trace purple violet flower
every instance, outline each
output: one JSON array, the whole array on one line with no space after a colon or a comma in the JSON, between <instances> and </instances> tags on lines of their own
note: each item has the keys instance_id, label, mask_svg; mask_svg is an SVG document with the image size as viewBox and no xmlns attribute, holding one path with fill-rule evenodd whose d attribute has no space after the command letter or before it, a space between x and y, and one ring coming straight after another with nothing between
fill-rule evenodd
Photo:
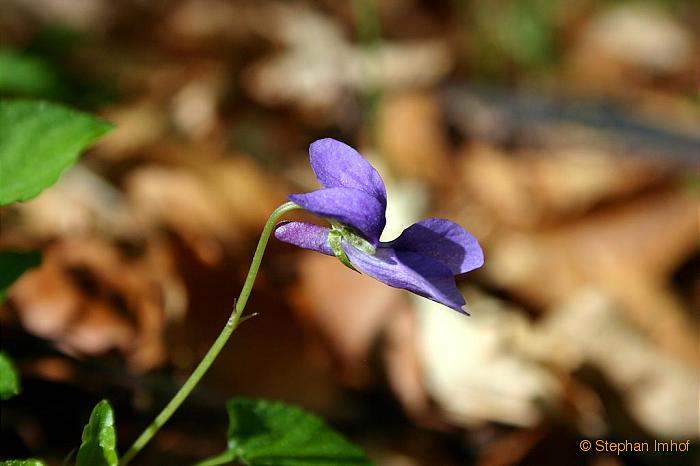
<instances>
[{"instance_id":1,"label":"purple violet flower","mask_svg":"<svg viewBox=\"0 0 700 466\"><path fill-rule=\"evenodd\" d=\"M465 301L456 285L455 276L483 266L483 253L476 239L459 225L446 219L432 218L418 222L405 229L398 238L388 242L380 242L379 238L386 224L385 214L387 202L385 185L377 171L353 148L336 140L328 138L316 141L310 145L310 165L323 188L309 193L289 195L289 199L306 210L327 219L331 224L330 228L303 222L281 222L275 230L275 236L281 241L336 257L347 266L370 276L392 287L404 289L442 304L462 313Z\"/></svg>"}]
</instances>

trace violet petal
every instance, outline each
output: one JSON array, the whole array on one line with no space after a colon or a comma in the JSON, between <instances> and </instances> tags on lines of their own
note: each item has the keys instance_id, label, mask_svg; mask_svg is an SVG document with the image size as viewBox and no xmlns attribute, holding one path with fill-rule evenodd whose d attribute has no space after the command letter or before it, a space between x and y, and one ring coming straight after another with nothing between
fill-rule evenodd
<instances>
[{"instance_id":1,"label":"violet petal","mask_svg":"<svg viewBox=\"0 0 700 466\"><path fill-rule=\"evenodd\" d=\"M373 196L363 191L356 189L339 187L323 189L303 194L291 194L289 199L308 211L318 215L336 220L355 229L374 245L378 243L380 235L386 223L384 206Z\"/></svg>"},{"instance_id":2,"label":"violet petal","mask_svg":"<svg viewBox=\"0 0 700 466\"><path fill-rule=\"evenodd\" d=\"M449 268L453 275L467 272L482 266L484 262L483 252L477 240L461 226L446 219L434 218L429 218L416 223L404 230L398 238L386 244L398 250L415 252L439 261Z\"/></svg>"},{"instance_id":3,"label":"violet petal","mask_svg":"<svg viewBox=\"0 0 700 466\"><path fill-rule=\"evenodd\" d=\"M373 196L385 207L387 198L385 185L378 172L353 148L339 141L329 138L318 140L311 144L309 149L311 166L319 182L326 188L344 187L357 189Z\"/></svg>"},{"instance_id":4,"label":"violet petal","mask_svg":"<svg viewBox=\"0 0 700 466\"><path fill-rule=\"evenodd\" d=\"M328 242L328 238L329 228L304 222L282 222L276 228L274 232L275 237L284 242L289 243L302 248L320 252L324 254L332 256L334 255Z\"/></svg>"},{"instance_id":5,"label":"violet petal","mask_svg":"<svg viewBox=\"0 0 700 466\"><path fill-rule=\"evenodd\" d=\"M461 313L466 313L461 307L465 304L465 300L457 288L453 274L445 265L429 257L410 251L398 251L392 247L380 246L374 255L365 254L344 241L343 248L353 266L362 272L392 287L404 289L442 304Z\"/></svg>"}]
</instances>

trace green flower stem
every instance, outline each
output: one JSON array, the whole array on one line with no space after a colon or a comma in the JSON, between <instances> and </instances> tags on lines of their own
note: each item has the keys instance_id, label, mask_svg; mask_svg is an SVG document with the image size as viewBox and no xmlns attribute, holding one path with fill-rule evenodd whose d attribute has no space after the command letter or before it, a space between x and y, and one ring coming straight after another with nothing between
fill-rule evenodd
<instances>
[{"instance_id":1,"label":"green flower stem","mask_svg":"<svg viewBox=\"0 0 700 466\"><path fill-rule=\"evenodd\" d=\"M292 210L301 209L301 207L291 202L287 202L279 207L270 215L263 229L245 282L231 314L226 324L206 354L180 389L153 421L142 433L120 460L120 466L125 466L133 459L167 421L189 395L209 368L241 321L241 316L249 297L260 266L263 255L270 236L277 222L282 215Z\"/></svg>"}]
</instances>

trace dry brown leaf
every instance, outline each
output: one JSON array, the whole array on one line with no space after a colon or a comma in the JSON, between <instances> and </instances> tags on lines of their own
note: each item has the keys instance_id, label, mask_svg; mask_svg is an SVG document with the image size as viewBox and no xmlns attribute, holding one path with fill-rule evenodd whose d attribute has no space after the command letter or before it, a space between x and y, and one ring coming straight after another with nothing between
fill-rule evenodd
<instances>
[{"instance_id":1,"label":"dry brown leaf","mask_svg":"<svg viewBox=\"0 0 700 466\"><path fill-rule=\"evenodd\" d=\"M625 466L621 459L609 456L597 456L590 461L590 466Z\"/></svg>"},{"instance_id":2,"label":"dry brown leaf","mask_svg":"<svg viewBox=\"0 0 700 466\"><path fill-rule=\"evenodd\" d=\"M482 450L476 466L507 466L520 464L529 451L544 439L546 438L546 432L541 429L529 429L519 430L504 436L491 443Z\"/></svg>"},{"instance_id":3,"label":"dry brown leaf","mask_svg":"<svg viewBox=\"0 0 700 466\"><path fill-rule=\"evenodd\" d=\"M222 253L220 244L227 240L239 239L240 230L236 228L227 208L216 191L200 177L185 169L154 166L146 166L131 173L125 183L125 191L133 214L147 230L156 230L163 225L177 234L197 255L199 259L207 263L219 262Z\"/></svg>"},{"instance_id":4,"label":"dry brown leaf","mask_svg":"<svg viewBox=\"0 0 700 466\"><path fill-rule=\"evenodd\" d=\"M440 40L427 40L397 43L383 43L375 50L364 50L349 42L338 25L333 19L307 7L276 2L267 5L268 19L261 22L261 33L268 34L272 33L274 38L286 46L284 53L254 64L248 71L245 84L251 94L261 102L270 105L293 103L302 108L330 110L348 90L356 91L368 86L380 85L384 88L406 88L423 86L433 83L445 75L451 67L451 60L446 43Z\"/></svg>"},{"instance_id":5,"label":"dry brown leaf","mask_svg":"<svg viewBox=\"0 0 700 466\"><path fill-rule=\"evenodd\" d=\"M401 291L386 286L369 277L357 273L340 264L336 258L324 256L317 253L303 253L299 259L299 288L295 294L295 309L303 323L314 333L318 335L339 362L348 381L352 383L362 385L366 384L370 375L367 364L371 349L388 320L392 318L401 307L403 298Z\"/></svg>"},{"instance_id":6,"label":"dry brown leaf","mask_svg":"<svg viewBox=\"0 0 700 466\"><path fill-rule=\"evenodd\" d=\"M617 5L609 8L591 20L568 55L567 80L587 89L615 90L619 92L626 92L637 83L640 88L644 83L643 78L651 79L657 77L688 79L694 68L698 50L691 31L658 5L629 3Z\"/></svg>"},{"instance_id":7,"label":"dry brown leaf","mask_svg":"<svg viewBox=\"0 0 700 466\"><path fill-rule=\"evenodd\" d=\"M439 104L435 96L427 92L416 91L412 92L389 93L382 99L378 115L377 130L380 153L385 156L397 175L406 178L412 178L426 181L435 186L443 185L445 181L452 178L447 176L450 171L450 165L447 143L443 132Z\"/></svg>"},{"instance_id":8,"label":"dry brown leaf","mask_svg":"<svg viewBox=\"0 0 700 466\"><path fill-rule=\"evenodd\" d=\"M119 234L129 230L131 226L129 213L124 210L121 193L112 185L93 171L81 164L77 164L64 174L56 184L37 197L27 202L12 205L10 209L14 210L19 214L14 220L3 225L3 233L14 232L37 241L45 241L60 237L90 235L97 231Z\"/></svg>"},{"instance_id":9,"label":"dry brown leaf","mask_svg":"<svg viewBox=\"0 0 700 466\"><path fill-rule=\"evenodd\" d=\"M23 275L13 288L10 297L24 326L29 332L52 341L60 348L74 355L99 355L111 350L117 350L125 356L133 369L140 371L154 367L163 361L165 354L162 339L165 315L163 306L167 302L171 305L178 304L164 289L160 280L169 275L167 269L154 270L149 258L138 260L124 258L112 244L93 238L76 238L54 244L45 251L42 266ZM162 259L158 262L160 267L164 266ZM171 281L167 286L175 285Z\"/></svg>"},{"instance_id":10,"label":"dry brown leaf","mask_svg":"<svg viewBox=\"0 0 700 466\"><path fill-rule=\"evenodd\" d=\"M98 25L105 25L110 17L111 11L110 1L102 0L21 0L20 3L23 9L32 13L32 15L46 23L59 23L78 31L88 31L95 28Z\"/></svg>"},{"instance_id":11,"label":"dry brown leaf","mask_svg":"<svg viewBox=\"0 0 700 466\"><path fill-rule=\"evenodd\" d=\"M558 341L557 347L564 349L552 362L570 371L585 362L597 366L622 394L622 399L630 413L644 428L661 438L684 438L697 436L697 399L700 389L696 365L685 365L675 358L660 352L650 339L627 321L620 307L622 303L602 288L586 288L575 294L547 315L541 326L542 334Z\"/></svg>"},{"instance_id":12,"label":"dry brown leaf","mask_svg":"<svg viewBox=\"0 0 700 466\"><path fill-rule=\"evenodd\" d=\"M211 264L219 262L225 249L240 249L247 234L257 235L274 209L284 202L288 191L281 181L265 171L254 161L246 156L222 152L217 148L161 143L151 154L152 159L161 163L137 168L126 178L125 189L132 213L141 221L141 228L150 231L156 228L164 227L178 235L197 255L203 262Z\"/></svg>"},{"instance_id":13,"label":"dry brown leaf","mask_svg":"<svg viewBox=\"0 0 700 466\"><path fill-rule=\"evenodd\" d=\"M408 304L392 315L386 326L383 352L385 367L389 384L406 412L417 424L434 429L445 430L447 426L433 406L426 391L419 344L416 314Z\"/></svg>"},{"instance_id":14,"label":"dry brown leaf","mask_svg":"<svg viewBox=\"0 0 700 466\"><path fill-rule=\"evenodd\" d=\"M460 178L464 181L465 191L471 193L475 203L486 207L491 215L497 218L500 224L528 225L534 223L540 215L540 210L532 198L532 194L528 191L526 181L521 179L519 167L508 154L503 152L492 146L478 145L469 149L461 165L461 174Z\"/></svg>"},{"instance_id":15,"label":"dry brown leaf","mask_svg":"<svg viewBox=\"0 0 700 466\"><path fill-rule=\"evenodd\" d=\"M103 113L104 118L115 125L114 129L102 138L97 145L98 149L97 156L112 160L118 160L138 156L138 150L155 142L164 135L167 129L167 114L160 104L149 98L145 98L119 104L108 108Z\"/></svg>"},{"instance_id":16,"label":"dry brown leaf","mask_svg":"<svg viewBox=\"0 0 700 466\"><path fill-rule=\"evenodd\" d=\"M78 373L77 367L71 362L65 358L49 356L34 360L23 365L22 369L22 373L26 375L29 374L40 378L44 380L67 383L75 379Z\"/></svg>"},{"instance_id":17,"label":"dry brown leaf","mask_svg":"<svg viewBox=\"0 0 700 466\"><path fill-rule=\"evenodd\" d=\"M224 79L221 71L205 70L184 85L173 97L171 104L172 119L178 128L192 140L203 141L210 138L218 123L218 107L224 88Z\"/></svg>"},{"instance_id":18,"label":"dry brown leaf","mask_svg":"<svg viewBox=\"0 0 700 466\"><path fill-rule=\"evenodd\" d=\"M10 296L14 304L18 307L20 320L27 331L40 337L52 340L60 339L67 330L71 322L77 318L80 311L79 306L82 300L82 293L73 286L70 277L63 273L62 267L52 258L51 253L45 253L41 267L29 271L22 276L12 288Z\"/></svg>"},{"instance_id":19,"label":"dry brown leaf","mask_svg":"<svg viewBox=\"0 0 700 466\"><path fill-rule=\"evenodd\" d=\"M114 308L98 299L85 298L75 303L76 314L74 318L67 322L66 328L59 334L56 343L58 347L69 353L83 355L101 355L115 348L124 353L129 351L135 336L135 332L128 318L115 312ZM26 314L20 314L24 317L22 321L26 328L30 322ZM156 363L161 362L162 357L155 359Z\"/></svg>"},{"instance_id":20,"label":"dry brown leaf","mask_svg":"<svg viewBox=\"0 0 700 466\"><path fill-rule=\"evenodd\" d=\"M626 304L621 310L663 349L689 362L696 360L696 331L683 309L667 288L666 280L670 272L697 248L697 198L681 188L648 194L620 206L614 206L555 230L525 232L511 232L492 243L485 271L494 282L545 309L565 300L583 286L594 285L608 291ZM542 277L548 277L545 285L542 281Z\"/></svg>"},{"instance_id":21,"label":"dry brown leaf","mask_svg":"<svg viewBox=\"0 0 700 466\"><path fill-rule=\"evenodd\" d=\"M256 16L257 4L244 2L227 0L186 0L173 5L168 14L160 26L159 34L166 43L175 45L180 49L189 50L204 49L208 51L214 48L232 45L248 37L252 31L250 23L261 19Z\"/></svg>"},{"instance_id":22,"label":"dry brown leaf","mask_svg":"<svg viewBox=\"0 0 700 466\"><path fill-rule=\"evenodd\" d=\"M469 290L467 297L472 316L468 318L442 313L440 307L422 299L419 304L419 323L421 366L426 388L450 421L459 425L471 425L480 420L522 425L536 425L546 413L559 412L588 436L602 436L616 427L617 419L607 418L600 402L590 390L579 394L566 393L561 383L566 377L556 376L570 373L587 363L598 368L619 392L627 410L641 426L659 438L693 437L697 435L697 395L700 389L695 366L686 364L675 356L659 352L655 342L628 321L621 307L625 305L603 288L582 287L554 309L542 320L530 323L519 313L509 312L502 301ZM564 396L574 405L566 407Z\"/></svg>"},{"instance_id":23,"label":"dry brown leaf","mask_svg":"<svg viewBox=\"0 0 700 466\"><path fill-rule=\"evenodd\" d=\"M208 167L204 167L204 171L207 181L217 192L227 209L227 214L237 227L257 234L261 229L274 209L284 202L289 191L283 183L272 175L266 172L249 157L241 156L226 157Z\"/></svg>"},{"instance_id":24,"label":"dry brown leaf","mask_svg":"<svg viewBox=\"0 0 700 466\"><path fill-rule=\"evenodd\" d=\"M537 329L527 321L522 312L518 312L506 303L473 289L467 295L467 305L471 313L469 317L455 313L441 305L422 298L415 298L418 314L418 343L424 382L428 393L435 401L447 420L457 425L473 426L489 422L496 422L519 426L534 426L542 420L545 414L558 404L561 392L560 384L555 374L538 357L550 349L549 342L538 336Z\"/></svg>"},{"instance_id":25,"label":"dry brown leaf","mask_svg":"<svg viewBox=\"0 0 700 466\"><path fill-rule=\"evenodd\" d=\"M515 154L502 151L492 146L476 145L467 149L460 168L466 191L475 197L475 201L488 208L501 223L512 226L529 227L543 223L559 222L564 218L571 218L582 213L601 202L623 197L667 180L670 174L669 168L646 159L620 155L603 148L558 147L544 151L522 150Z\"/></svg>"}]
</instances>

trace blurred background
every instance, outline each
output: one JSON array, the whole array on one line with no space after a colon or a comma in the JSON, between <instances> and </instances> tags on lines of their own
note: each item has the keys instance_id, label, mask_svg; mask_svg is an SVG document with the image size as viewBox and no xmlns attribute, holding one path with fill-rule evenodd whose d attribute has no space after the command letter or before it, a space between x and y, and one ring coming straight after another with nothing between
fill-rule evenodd
<instances>
[{"instance_id":1,"label":"blurred background","mask_svg":"<svg viewBox=\"0 0 700 466\"><path fill-rule=\"evenodd\" d=\"M383 174L389 195L387 240L418 219L436 215L458 221L482 242L487 265L457 280L468 301L469 317L353 273L333 259L271 241L247 311L258 314L239 329L197 390L136 461L135 465L186 465L224 449L227 397L267 397L296 403L323 416L383 466L638 465L698 465L698 313L700 302L698 199L700 9L696 1L532 0L359 0L349 1L155 0L0 0L0 95L46 98L95 113L117 125L58 184L34 200L1 209L2 247L41 248L44 263L17 281L0 312L3 348L14 358L23 378L23 393L2 405L2 456L36 456L58 465L75 446L94 403L107 396L115 407L119 447L122 453L174 393L219 332L242 285L262 224L288 194L318 187L308 164L307 145L319 137L334 137L357 147ZM690 452L673 454L580 452L581 439L618 441L691 440Z\"/></svg>"}]
</instances>

